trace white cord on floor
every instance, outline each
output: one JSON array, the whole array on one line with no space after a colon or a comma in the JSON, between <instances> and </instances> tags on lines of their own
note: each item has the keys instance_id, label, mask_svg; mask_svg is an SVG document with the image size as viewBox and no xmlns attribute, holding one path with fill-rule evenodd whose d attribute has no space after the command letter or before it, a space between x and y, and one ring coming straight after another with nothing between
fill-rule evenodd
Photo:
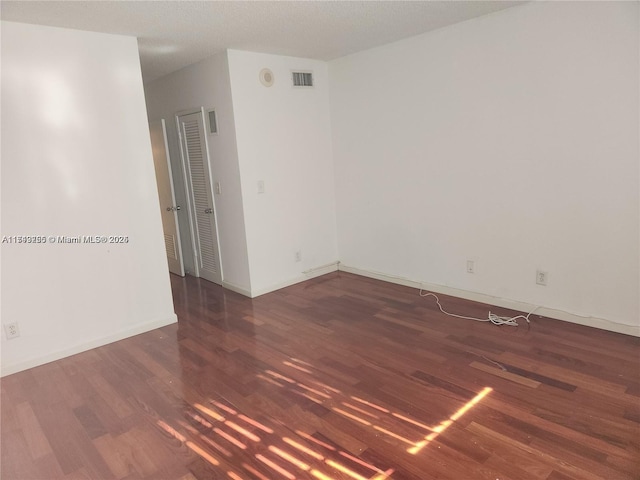
<instances>
[{"instance_id":1,"label":"white cord on floor","mask_svg":"<svg viewBox=\"0 0 640 480\"><path fill-rule=\"evenodd\" d=\"M446 315L458 318L483 322L490 322L496 325L518 326L517 319L523 319L528 323L530 323L529 316L540 307L536 307L526 315L518 315L513 317L499 316L489 312L488 317L486 319L471 317L449 313L444 310L437 296L433 293L429 292L423 292L421 288L420 293L421 297L433 296L435 299L440 311Z\"/></svg>"}]
</instances>

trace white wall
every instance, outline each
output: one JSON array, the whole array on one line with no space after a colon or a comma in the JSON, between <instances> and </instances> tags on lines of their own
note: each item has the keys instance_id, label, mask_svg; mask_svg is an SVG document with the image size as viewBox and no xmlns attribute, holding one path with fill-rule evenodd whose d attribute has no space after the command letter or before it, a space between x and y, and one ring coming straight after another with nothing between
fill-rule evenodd
<instances>
[{"instance_id":1,"label":"white wall","mask_svg":"<svg viewBox=\"0 0 640 480\"><path fill-rule=\"evenodd\" d=\"M86 244L2 245L2 323L18 321L21 337L8 341L2 333L2 374L7 374L176 321L168 277L136 39L126 37L39 26L2 22L2 147L2 235L122 235L130 237L127 244Z\"/></svg>"},{"instance_id":2,"label":"white wall","mask_svg":"<svg viewBox=\"0 0 640 480\"><path fill-rule=\"evenodd\" d=\"M327 63L322 61L230 50L228 56L245 216L249 264L251 275L251 291L254 296L306 278L302 273L337 261L335 204L329 109ZM309 89L293 88L291 81L292 70L313 71L314 87ZM275 81L272 87L264 87L259 80L259 72L264 68L272 69ZM264 181L265 194L258 194L257 181ZM295 253L300 249L303 261L295 262Z\"/></svg>"},{"instance_id":3,"label":"white wall","mask_svg":"<svg viewBox=\"0 0 640 480\"><path fill-rule=\"evenodd\" d=\"M375 271L408 279L566 311L637 328L639 324L639 231L638 2L534 2L330 62L332 135L336 169L339 252L341 263L365 272ZM548 286L535 285L535 273L538 268L548 271ZM466 259L476 260L477 274L466 274Z\"/></svg>"},{"instance_id":4,"label":"white wall","mask_svg":"<svg viewBox=\"0 0 640 480\"><path fill-rule=\"evenodd\" d=\"M240 177L236 144L235 127L226 51L223 52L145 85L148 114L151 121L163 118L167 121L167 133L172 165L172 170L178 205L186 205L187 201L181 164L180 149L175 120L176 113L189 109L216 108L219 135L207 137L214 181L220 182L222 194L215 194L215 200L224 282L243 290L250 290L249 266L248 262ZM188 230L187 209L183 208L179 216L185 266L188 272L193 272L192 252Z\"/></svg>"}]
</instances>

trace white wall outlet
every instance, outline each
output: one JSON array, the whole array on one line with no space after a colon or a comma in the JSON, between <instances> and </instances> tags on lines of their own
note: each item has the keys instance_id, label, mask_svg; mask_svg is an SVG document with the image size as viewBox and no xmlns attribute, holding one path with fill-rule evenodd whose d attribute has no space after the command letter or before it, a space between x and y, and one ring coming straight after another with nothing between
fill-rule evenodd
<instances>
[{"instance_id":1,"label":"white wall outlet","mask_svg":"<svg viewBox=\"0 0 640 480\"><path fill-rule=\"evenodd\" d=\"M536 284L544 286L548 285L547 284L548 278L548 274L546 271L538 270L536 272Z\"/></svg>"},{"instance_id":2,"label":"white wall outlet","mask_svg":"<svg viewBox=\"0 0 640 480\"><path fill-rule=\"evenodd\" d=\"M260 194L264 194L265 192L265 183L263 180L259 180L257 183L257 192Z\"/></svg>"},{"instance_id":3,"label":"white wall outlet","mask_svg":"<svg viewBox=\"0 0 640 480\"><path fill-rule=\"evenodd\" d=\"M5 330L6 337L8 340L16 338L20 336L20 334L18 326L18 322L12 322L10 323L6 323L3 325Z\"/></svg>"},{"instance_id":4,"label":"white wall outlet","mask_svg":"<svg viewBox=\"0 0 640 480\"><path fill-rule=\"evenodd\" d=\"M294 258L295 262L301 262L302 260L302 254L301 250L297 250L294 255Z\"/></svg>"},{"instance_id":5,"label":"white wall outlet","mask_svg":"<svg viewBox=\"0 0 640 480\"><path fill-rule=\"evenodd\" d=\"M472 260L467 260L466 265L466 271L471 274L475 273L475 262Z\"/></svg>"},{"instance_id":6,"label":"white wall outlet","mask_svg":"<svg viewBox=\"0 0 640 480\"><path fill-rule=\"evenodd\" d=\"M221 187L220 182L215 182L215 193L219 195L221 194Z\"/></svg>"}]
</instances>

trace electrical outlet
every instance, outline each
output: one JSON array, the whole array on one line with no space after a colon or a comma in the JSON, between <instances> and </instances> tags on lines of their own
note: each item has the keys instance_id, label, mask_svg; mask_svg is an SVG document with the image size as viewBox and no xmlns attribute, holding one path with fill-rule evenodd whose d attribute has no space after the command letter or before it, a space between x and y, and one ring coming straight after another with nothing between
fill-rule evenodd
<instances>
[{"instance_id":1,"label":"electrical outlet","mask_svg":"<svg viewBox=\"0 0 640 480\"><path fill-rule=\"evenodd\" d=\"M301 262L302 260L302 255L301 250L299 250L295 252L295 257L294 255L295 262Z\"/></svg>"},{"instance_id":2,"label":"electrical outlet","mask_svg":"<svg viewBox=\"0 0 640 480\"><path fill-rule=\"evenodd\" d=\"M475 274L475 262L472 260L467 260L466 267L467 273L473 274L474 272Z\"/></svg>"},{"instance_id":3,"label":"electrical outlet","mask_svg":"<svg viewBox=\"0 0 640 480\"><path fill-rule=\"evenodd\" d=\"M8 340L16 338L20 336L20 334L17 322L10 322L12 323L7 323L3 325L5 330L6 337Z\"/></svg>"},{"instance_id":4,"label":"electrical outlet","mask_svg":"<svg viewBox=\"0 0 640 480\"><path fill-rule=\"evenodd\" d=\"M536 284L540 285L545 286L547 285L548 275L547 271L537 270L536 275Z\"/></svg>"},{"instance_id":5,"label":"electrical outlet","mask_svg":"<svg viewBox=\"0 0 640 480\"><path fill-rule=\"evenodd\" d=\"M219 195L221 194L221 187L220 182L215 182L215 193Z\"/></svg>"},{"instance_id":6,"label":"electrical outlet","mask_svg":"<svg viewBox=\"0 0 640 480\"><path fill-rule=\"evenodd\" d=\"M263 180L259 180L257 183L257 192L260 194L264 194L265 192L265 183Z\"/></svg>"}]
</instances>

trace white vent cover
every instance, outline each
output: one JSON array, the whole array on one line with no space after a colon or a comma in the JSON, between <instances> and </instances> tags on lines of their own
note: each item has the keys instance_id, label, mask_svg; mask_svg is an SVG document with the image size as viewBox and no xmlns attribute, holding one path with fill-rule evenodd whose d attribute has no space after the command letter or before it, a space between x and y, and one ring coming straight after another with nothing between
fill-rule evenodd
<instances>
[{"instance_id":1,"label":"white vent cover","mask_svg":"<svg viewBox=\"0 0 640 480\"><path fill-rule=\"evenodd\" d=\"M212 135L218 133L217 126L217 118L215 109L209 109L211 110L207 110L207 115L208 133Z\"/></svg>"},{"instance_id":2,"label":"white vent cover","mask_svg":"<svg viewBox=\"0 0 640 480\"><path fill-rule=\"evenodd\" d=\"M166 254L168 258L175 259L177 259L175 240L173 235L165 234L164 234Z\"/></svg>"},{"instance_id":3,"label":"white vent cover","mask_svg":"<svg viewBox=\"0 0 640 480\"><path fill-rule=\"evenodd\" d=\"M260 71L259 76L260 80L263 85L267 87L271 87L273 85L274 81L274 77L273 73L270 69L266 68L265 68Z\"/></svg>"},{"instance_id":4,"label":"white vent cover","mask_svg":"<svg viewBox=\"0 0 640 480\"><path fill-rule=\"evenodd\" d=\"M313 87L313 77L311 72L292 72L293 85L299 87Z\"/></svg>"}]
</instances>

